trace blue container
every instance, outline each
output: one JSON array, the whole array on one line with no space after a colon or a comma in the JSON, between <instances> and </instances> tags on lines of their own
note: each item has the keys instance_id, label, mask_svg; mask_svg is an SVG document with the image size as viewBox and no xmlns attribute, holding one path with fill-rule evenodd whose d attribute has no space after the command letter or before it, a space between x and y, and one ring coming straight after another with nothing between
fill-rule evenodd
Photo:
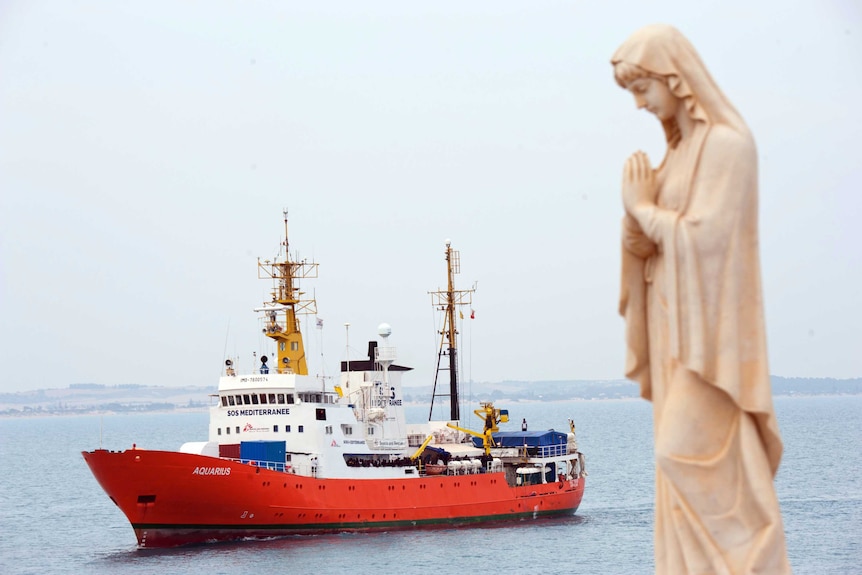
<instances>
[{"instance_id":1,"label":"blue container","mask_svg":"<svg viewBox=\"0 0 862 575\"><path fill-rule=\"evenodd\" d=\"M244 460L279 463L281 464L285 463L286 444L285 440L279 441L243 441L240 445L240 459Z\"/></svg>"},{"instance_id":2,"label":"blue container","mask_svg":"<svg viewBox=\"0 0 862 575\"><path fill-rule=\"evenodd\" d=\"M517 431L493 433L492 436L496 445L502 447L538 447L562 445L566 446L568 437L566 433L559 432L552 430L545 431ZM483 444L483 438L474 436L472 439L473 445L480 448Z\"/></svg>"}]
</instances>

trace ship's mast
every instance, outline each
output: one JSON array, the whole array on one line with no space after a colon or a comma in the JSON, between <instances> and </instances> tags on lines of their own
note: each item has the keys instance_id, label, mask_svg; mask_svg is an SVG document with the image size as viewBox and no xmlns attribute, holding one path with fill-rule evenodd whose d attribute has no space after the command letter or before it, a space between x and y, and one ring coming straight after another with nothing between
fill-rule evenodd
<instances>
[{"instance_id":1,"label":"ship's mast","mask_svg":"<svg viewBox=\"0 0 862 575\"><path fill-rule=\"evenodd\" d=\"M272 262L266 260L262 262L258 259L258 274L260 279L271 279L273 283L272 300L254 311L266 313L264 332L266 336L274 340L277 346L277 363L274 369L279 373L294 373L306 376L308 372L298 314L317 314L316 303L313 297L304 299L304 292L299 291L299 280L307 278L316 278L318 263L304 261L299 262L291 261L288 238L288 211L283 210L285 233L282 245L284 249L284 260Z\"/></svg>"},{"instance_id":2,"label":"ship's mast","mask_svg":"<svg viewBox=\"0 0 862 575\"><path fill-rule=\"evenodd\" d=\"M476 288L465 290L456 290L454 286L454 275L460 273L460 253L451 247L451 241L447 239L445 255L447 266L447 289L430 292L433 306L444 313L444 326L440 331L441 337L438 355L437 369L432 393L431 408L429 414L429 420L433 414L434 402L437 397L446 397L445 393L437 394L437 383L441 371L449 371L450 386L448 395L450 402L450 420L455 421L460 420L459 392L458 385L457 340L458 332L455 319L456 306L472 304L472 294ZM448 356L448 367L444 367L443 360L444 356Z\"/></svg>"}]
</instances>

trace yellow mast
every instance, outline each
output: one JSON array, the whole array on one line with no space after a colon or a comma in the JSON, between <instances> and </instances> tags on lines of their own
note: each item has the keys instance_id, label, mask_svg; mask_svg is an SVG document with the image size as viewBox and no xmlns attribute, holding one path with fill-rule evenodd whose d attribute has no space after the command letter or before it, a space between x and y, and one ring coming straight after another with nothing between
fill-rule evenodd
<instances>
[{"instance_id":1,"label":"yellow mast","mask_svg":"<svg viewBox=\"0 0 862 575\"><path fill-rule=\"evenodd\" d=\"M277 363L274 369L279 373L294 373L302 375L308 375L306 359L298 314L317 314L316 302L313 297L304 299L304 292L299 291L299 280L317 277L317 263L305 261L295 262L290 260L287 210L283 210L285 233L282 245L284 249L284 260L274 262L258 260L258 275L260 279L272 279L274 284L271 302L265 302L264 307L256 310L266 312L264 332L266 336L274 340L277 347ZM283 323L279 322L280 313Z\"/></svg>"}]
</instances>

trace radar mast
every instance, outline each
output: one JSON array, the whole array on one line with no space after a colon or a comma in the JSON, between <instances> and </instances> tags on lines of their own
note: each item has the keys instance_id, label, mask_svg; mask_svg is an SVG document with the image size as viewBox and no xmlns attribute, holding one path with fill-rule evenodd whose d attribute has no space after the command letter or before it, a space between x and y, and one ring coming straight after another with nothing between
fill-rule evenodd
<instances>
[{"instance_id":1,"label":"radar mast","mask_svg":"<svg viewBox=\"0 0 862 575\"><path fill-rule=\"evenodd\" d=\"M306 359L298 314L317 314L316 302L313 297L306 298L304 292L300 291L300 280L317 278L317 263L305 261L291 261L288 237L288 213L286 208L283 212L285 233L279 254L275 262L258 258L258 279L269 279L274 281L271 302L264 302L263 307L254 310L265 314L263 333L277 343L277 363L275 369L277 373L294 373L302 375L308 375Z\"/></svg>"},{"instance_id":2,"label":"radar mast","mask_svg":"<svg viewBox=\"0 0 862 575\"><path fill-rule=\"evenodd\" d=\"M444 321L443 328L438 332L441 336L438 354L437 367L432 394L429 421L433 413L435 399L448 396L445 392L437 393L437 386L441 371L448 371L450 383L448 395L450 403L450 420L455 421L460 421L460 413L458 379L457 344L458 331L456 326L455 315L456 306L471 305L474 288L466 290L456 290L454 286L454 275L460 273L460 252L451 248L451 241L447 239L445 255L447 266L447 289L429 292L432 297L432 305L444 314ZM448 358L447 363L443 361L444 357Z\"/></svg>"}]
</instances>

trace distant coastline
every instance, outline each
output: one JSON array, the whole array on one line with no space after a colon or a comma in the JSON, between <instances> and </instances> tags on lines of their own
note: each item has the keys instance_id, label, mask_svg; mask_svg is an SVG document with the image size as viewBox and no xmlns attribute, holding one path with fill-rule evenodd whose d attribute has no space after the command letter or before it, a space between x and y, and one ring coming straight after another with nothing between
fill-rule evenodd
<instances>
[{"instance_id":1,"label":"distant coastline","mask_svg":"<svg viewBox=\"0 0 862 575\"><path fill-rule=\"evenodd\" d=\"M216 387L167 387L136 385L107 385L87 383L76 383L66 388L44 389L11 393L0 393L0 417L16 417L204 411L215 402ZM538 381L462 382L461 389L465 404L487 401L518 403L581 400L631 400L639 397L638 385L628 380L570 380L566 381ZM773 396L862 395L862 377L847 379L823 378L794 378L772 375ZM428 405L431 394L431 386L404 387L404 403L416 405Z\"/></svg>"}]
</instances>

